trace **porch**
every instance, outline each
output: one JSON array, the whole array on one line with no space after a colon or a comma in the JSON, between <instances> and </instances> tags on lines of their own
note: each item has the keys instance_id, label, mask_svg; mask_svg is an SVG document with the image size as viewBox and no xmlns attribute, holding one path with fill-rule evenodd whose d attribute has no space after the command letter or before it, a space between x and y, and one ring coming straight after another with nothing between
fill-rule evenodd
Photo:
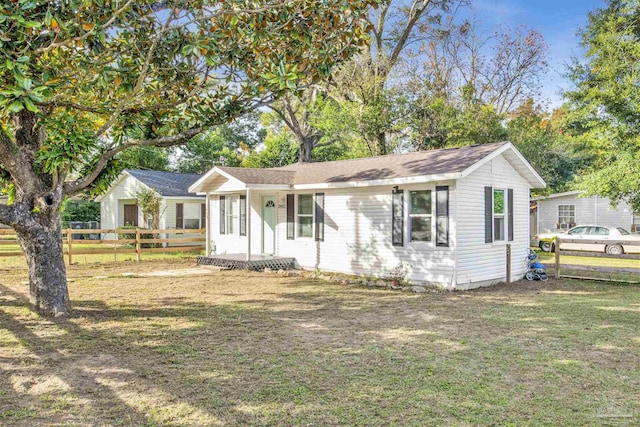
<instances>
[{"instance_id":1,"label":"porch","mask_svg":"<svg viewBox=\"0 0 640 427\"><path fill-rule=\"evenodd\" d=\"M241 269L255 271L261 271L267 268L274 270L286 270L295 268L295 258L291 257L283 257L267 255L258 255L252 254L248 261L246 254L225 254L222 255L198 256L197 261L198 265L216 266L225 269Z\"/></svg>"}]
</instances>

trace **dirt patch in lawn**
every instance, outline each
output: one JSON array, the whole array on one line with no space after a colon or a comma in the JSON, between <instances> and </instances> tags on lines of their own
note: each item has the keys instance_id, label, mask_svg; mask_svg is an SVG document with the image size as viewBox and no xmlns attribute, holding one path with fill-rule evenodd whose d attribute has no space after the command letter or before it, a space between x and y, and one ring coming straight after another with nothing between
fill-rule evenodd
<instances>
[{"instance_id":1,"label":"dirt patch in lawn","mask_svg":"<svg viewBox=\"0 0 640 427\"><path fill-rule=\"evenodd\" d=\"M132 425L452 425L631 425L640 423L640 317L640 287L576 281L523 282L466 292L416 294L262 273L202 270L191 259L70 266L70 292L75 310L73 318L51 322L30 313L27 303L24 271L5 270L0 281L0 425Z\"/></svg>"}]
</instances>

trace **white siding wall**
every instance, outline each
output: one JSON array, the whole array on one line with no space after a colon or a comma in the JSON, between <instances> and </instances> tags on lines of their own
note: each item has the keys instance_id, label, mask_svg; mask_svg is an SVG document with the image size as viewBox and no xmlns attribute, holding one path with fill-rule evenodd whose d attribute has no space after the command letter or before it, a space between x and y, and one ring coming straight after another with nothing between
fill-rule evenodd
<instances>
[{"instance_id":1,"label":"white siding wall","mask_svg":"<svg viewBox=\"0 0 640 427\"><path fill-rule=\"evenodd\" d=\"M610 207L608 198L601 198L596 196L590 197L579 197L576 195L568 195L538 201L539 233L549 232L553 232L557 231L558 216L558 205L575 205L575 219L576 225L582 225L595 224L603 226L618 227L623 227L630 230L633 219L631 207L622 201L614 210Z\"/></svg>"},{"instance_id":2,"label":"white siding wall","mask_svg":"<svg viewBox=\"0 0 640 427\"><path fill-rule=\"evenodd\" d=\"M462 180L427 184L401 186L405 193L405 246L397 247L392 245L392 187L318 190L325 194L325 239L322 243L311 239L286 240L286 192L252 192L251 202L252 212L252 253L261 254L261 237L262 221L259 213L262 195L275 195L277 208L276 255L294 257L302 268L385 277L402 261L409 267L407 279L414 282L431 283L450 288L466 289L504 281L506 276L506 243L512 243L512 281L521 278L525 271L524 260L529 247L529 185L501 155ZM434 241L428 244L407 242L408 206L408 190L435 189L436 185L448 185L450 192L450 247L436 247ZM484 186L514 189L514 242L484 243ZM220 213L218 196L211 196L211 238L218 254L231 253L246 253L247 245L246 236L219 234ZM317 191L298 191L293 194L309 194Z\"/></svg>"},{"instance_id":3,"label":"white siding wall","mask_svg":"<svg viewBox=\"0 0 640 427\"><path fill-rule=\"evenodd\" d=\"M124 204L136 204L135 195L139 191L149 189L132 176L125 176L122 180L109 191L101 201L101 228L108 229L124 226ZM175 228L176 222L176 203L193 203L197 204L204 203L204 197L195 197L191 198L164 198L161 204L161 211L160 228ZM138 214L138 223L140 227L144 226L142 213L139 209ZM115 238L115 235L109 235L104 238L110 239Z\"/></svg>"},{"instance_id":4,"label":"white siding wall","mask_svg":"<svg viewBox=\"0 0 640 427\"><path fill-rule=\"evenodd\" d=\"M276 195L277 216L276 235L276 255L295 257L302 268L378 276L385 276L401 262L405 262L409 270L408 280L435 283L444 286L451 286L453 276L455 236L455 223L450 212L450 247L435 247L435 243L407 243L402 247L394 247L391 242L392 200L392 187L378 187L367 189L321 190L325 195L325 242L317 242L313 239L286 240L286 192L252 192L252 253L261 253L262 223L259 212L262 195ZM229 253L246 253L246 237L237 235L219 235L219 198L213 195L211 217L212 236L218 254ZM455 206L456 191L454 182L443 182L436 185L450 185L450 211ZM436 183L421 185L403 186L403 190L424 189L435 190ZM294 194L308 194L312 191L301 191ZM405 227L407 223L408 212L405 208ZM432 201L435 210L435 192Z\"/></svg>"},{"instance_id":5,"label":"white siding wall","mask_svg":"<svg viewBox=\"0 0 640 427\"><path fill-rule=\"evenodd\" d=\"M101 202L101 229L109 229L124 226L124 204L135 204L134 194L147 188L136 179L127 175L105 195ZM142 225L142 216L140 210L138 221ZM115 235L107 235L105 239L114 239Z\"/></svg>"},{"instance_id":6,"label":"white siding wall","mask_svg":"<svg viewBox=\"0 0 640 427\"><path fill-rule=\"evenodd\" d=\"M506 243L512 243L512 281L521 278L525 272L524 260L529 248L529 200L530 186L501 155L465 178L458 181L458 204L456 208L458 227L457 280L457 288L464 289L497 283L506 279ZM489 186L502 189L513 188L514 198L514 241L510 242L506 241L490 243L485 243L484 216L484 186ZM508 222L506 214L504 222Z\"/></svg>"}]
</instances>

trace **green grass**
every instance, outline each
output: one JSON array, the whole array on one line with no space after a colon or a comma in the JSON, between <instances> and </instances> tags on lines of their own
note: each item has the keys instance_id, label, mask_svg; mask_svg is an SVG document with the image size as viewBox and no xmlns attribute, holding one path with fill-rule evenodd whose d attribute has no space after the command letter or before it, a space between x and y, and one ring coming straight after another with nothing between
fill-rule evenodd
<instances>
[{"instance_id":1,"label":"green grass","mask_svg":"<svg viewBox=\"0 0 640 427\"><path fill-rule=\"evenodd\" d=\"M192 260L163 260L135 263L77 265L69 267L70 291L76 314L69 320L47 321L29 312L23 271L4 269L0 289L0 425L122 425L131 426L288 425L422 426L427 425L638 425L640 414L640 286L574 281L522 282L469 292L415 294L268 274L226 271L190 276L143 277L144 273L195 267Z\"/></svg>"}]
</instances>

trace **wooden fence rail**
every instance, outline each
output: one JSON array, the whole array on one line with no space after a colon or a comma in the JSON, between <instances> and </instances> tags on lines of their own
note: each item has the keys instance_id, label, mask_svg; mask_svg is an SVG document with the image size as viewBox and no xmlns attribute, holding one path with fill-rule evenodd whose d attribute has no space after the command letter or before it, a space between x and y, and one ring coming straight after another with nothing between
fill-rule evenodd
<instances>
[{"instance_id":1,"label":"wooden fence rail","mask_svg":"<svg viewBox=\"0 0 640 427\"><path fill-rule=\"evenodd\" d=\"M204 249L206 241L205 229L142 229L120 228L118 229L62 229L62 238L64 255L68 257L69 264L73 264L73 255L80 255L113 254L115 261L118 254L136 254L136 260L140 261L142 253L200 252ZM0 251L0 257L10 257L23 256L17 240L15 231L11 229L0 229L0 248L7 249ZM84 235L99 235L99 239L84 238ZM10 250L9 246L16 246L16 251ZM88 244L96 247L89 248ZM83 238L75 238L82 235ZM177 244L180 246L171 246ZM169 237L173 235L177 237Z\"/></svg>"},{"instance_id":2,"label":"wooden fence rail","mask_svg":"<svg viewBox=\"0 0 640 427\"><path fill-rule=\"evenodd\" d=\"M610 254L603 252L598 252L567 250L562 250L562 244L572 243L602 245L640 246L639 241L625 240L580 239L561 239L557 238L555 242L555 261L553 266L555 270L555 278L562 278L560 277L593 280L603 280L605 279L594 277L587 277L562 274L562 269L567 270L597 272L629 274L638 274L640 282L640 268L628 267L590 266L571 264L564 264L560 262L560 256L574 256L598 258L629 259L640 260L640 254L630 254L626 253L620 254ZM616 280L609 278L610 281L621 281L628 282L628 280Z\"/></svg>"}]
</instances>

